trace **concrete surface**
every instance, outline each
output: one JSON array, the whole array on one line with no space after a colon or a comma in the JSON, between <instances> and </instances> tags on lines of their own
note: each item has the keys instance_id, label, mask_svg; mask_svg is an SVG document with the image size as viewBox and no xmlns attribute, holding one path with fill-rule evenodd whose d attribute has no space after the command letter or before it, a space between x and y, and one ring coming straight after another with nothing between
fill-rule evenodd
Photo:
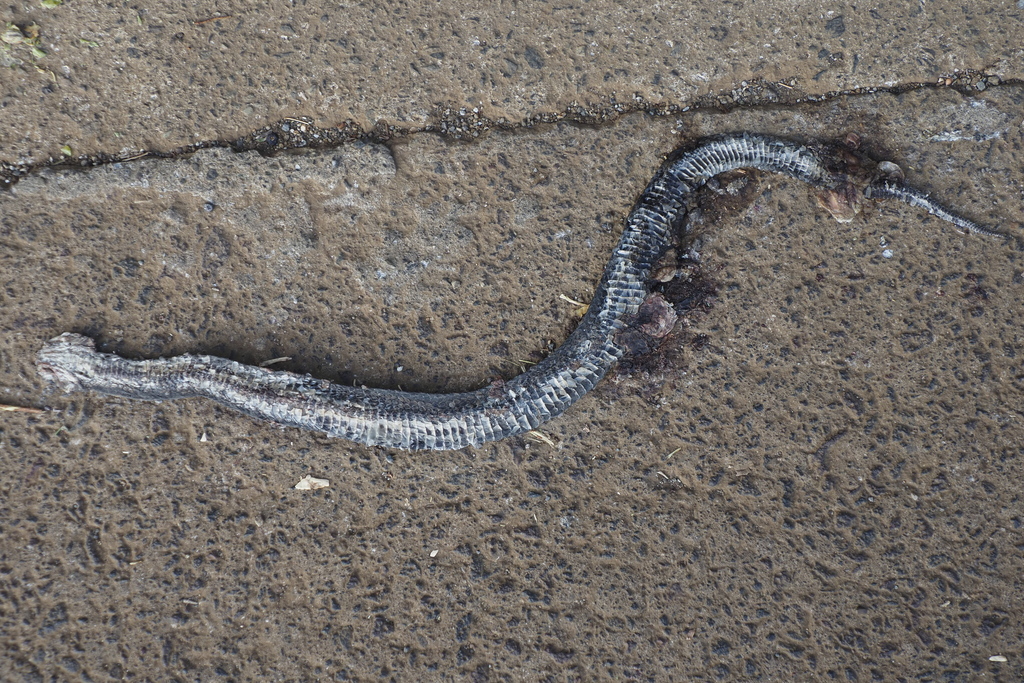
<instances>
[{"instance_id":1,"label":"concrete surface","mask_svg":"<svg viewBox=\"0 0 1024 683\"><path fill-rule=\"evenodd\" d=\"M1011 3L912 3L903 8L805 3L707 3L622 9L611 3L509 4L465 12L449 4L308 4L287 10L224 1L211 8L13 5L3 19L37 26L43 58L15 43L8 54L23 61L0 72L0 162L23 169L63 155L120 155L235 139L300 116L320 126L436 125L449 107L477 107L486 133L460 141L432 133L269 157L220 149L78 170L37 169L0 195L0 403L53 411L0 413L0 677L4 680L653 680L1019 680L1024 677L1022 387L1022 161L1021 10ZM518 439L453 453L414 454L373 449L259 423L201 401L137 403L88 395L45 394L32 362L41 342L67 329L95 335L105 350L136 356L213 353L252 363L287 356L278 366L344 382L429 391L473 389L541 357L573 328L572 307L558 297L589 298L630 205L667 152L703 134L750 129L812 141L858 134L869 153L901 164L911 182L971 217L1015 236L1005 241L966 236L913 208L879 203L842 226L818 208L806 186L758 174L738 209L703 226L702 266L719 284L712 307L688 321L671 366L613 377L545 429L555 446ZM573 104L611 113L599 125L514 123L564 113ZM805 102L681 111L710 97L731 106L769 93ZM674 115L614 114L636 94ZM304 493L291 487L306 474L331 480L329 489ZM834 94L940 80L951 87Z\"/></svg>"}]
</instances>

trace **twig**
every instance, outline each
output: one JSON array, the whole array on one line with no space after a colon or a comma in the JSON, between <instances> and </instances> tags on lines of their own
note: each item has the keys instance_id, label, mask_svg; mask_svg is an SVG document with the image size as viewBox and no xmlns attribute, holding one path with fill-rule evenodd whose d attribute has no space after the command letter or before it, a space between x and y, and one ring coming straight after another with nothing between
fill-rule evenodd
<instances>
[{"instance_id":1,"label":"twig","mask_svg":"<svg viewBox=\"0 0 1024 683\"><path fill-rule=\"evenodd\" d=\"M41 414L46 412L45 410L36 408L11 405L4 404L0 404L0 412L21 412L33 414Z\"/></svg>"}]
</instances>

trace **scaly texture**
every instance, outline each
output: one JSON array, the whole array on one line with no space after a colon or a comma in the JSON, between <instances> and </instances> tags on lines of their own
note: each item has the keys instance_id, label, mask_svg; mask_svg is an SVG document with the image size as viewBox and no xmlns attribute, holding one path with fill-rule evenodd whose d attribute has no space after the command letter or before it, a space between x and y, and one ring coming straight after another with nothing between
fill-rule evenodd
<instances>
[{"instance_id":1,"label":"scaly texture","mask_svg":"<svg viewBox=\"0 0 1024 683\"><path fill-rule=\"evenodd\" d=\"M634 206L585 316L567 340L547 358L514 379L469 393L429 394L343 386L307 376L249 366L218 357L187 355L166 359L134 361L96 351L92 339L68 332L47 342L36 357L40 373L69 391L88 390L135 399L159 400L202 396L258 419L317 431L369 445L406 449L457 449L526 432L558 415L593 388L624 352L616 337L632 320L648 293L649 270L669 246L674 226L682 225L689 196L716 174L746 168L780 173L805 182L848 210L844 217L829 206L838 219L851 217L852 183L838 161L798 144L758 134L739 134L707 139L692 149L675 152L653 178ZM940 214L925 196L888 177L880 178L856 194L891 197L923 207L963 228L994 234L944 210Z\"/></svg>"},{"instance_id":2,"label":"scaly texture","mask_svg":"<svg viewBox=\"0 0 1024 683\"><path fill-rule=\"evenodd\" d=\"M953 213L930 198L926 193L890 178L881 178L866 187L865 196L876 199L892 198L925 210L943 220L951 223L957 227L972 233L996 237L1003 237L1002 233L989 229Z\"/></svg>"}]
</instances>

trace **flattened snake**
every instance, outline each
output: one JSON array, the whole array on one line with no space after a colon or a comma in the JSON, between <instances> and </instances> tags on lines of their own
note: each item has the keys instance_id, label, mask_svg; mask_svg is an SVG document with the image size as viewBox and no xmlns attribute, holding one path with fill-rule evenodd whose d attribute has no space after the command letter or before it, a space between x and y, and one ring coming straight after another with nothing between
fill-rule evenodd
<instances>
[{"instance_id":1,"label":"flattened snake","mask_svg":"<svg viewBox=\"0 0 1024 683\"><path fill-rule=\"evenodd\" d=\"M130 398L156 401L201 396L255 418L316 431L368 445L405 449L457 449L524 433L557 416L592 389L625 352L618 335L631 324L649 292L648 280L652 267L669 247L675 230L682 226L695 192L717 174L740 169L755 169L783 174L812 185L822 203L839 220L850 220L862 198L892 198L923 208L965 230L986 235L1002 236L943 209L921 192L905 185L895 163L881 162L870 176L866 168L872 164L849 150L809 147L765 135L743 133L704 139L669 156L635 204L584 317L566 341L541 362L515 378L474 391L450 394L432 394L344 386L312 377L246 365L214 356L188 355L152 360L130 360L96 351L93 339L67 332L46 342L36 358L40 374L69 392L86 390Z\"/></svg>"}]
</instances>

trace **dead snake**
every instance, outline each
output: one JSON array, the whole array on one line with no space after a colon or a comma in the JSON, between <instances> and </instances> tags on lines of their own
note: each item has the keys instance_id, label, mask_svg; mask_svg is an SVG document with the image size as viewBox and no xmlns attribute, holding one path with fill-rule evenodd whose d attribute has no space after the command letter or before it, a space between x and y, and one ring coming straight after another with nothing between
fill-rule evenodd
<instances>
[{"instance_id":1,"label":"dead snake","mask_svg":"<svg viewBox=\"0 0 1024 683\"><path fill-rule=\"evenodd\" d=\"M404 449L457 449L524 433L561 414L596 385L625 352L617 336L631 323L649 292L648 278L653 266L671 244L673 231L682 226L695 192L717 174L746 168L779 173L807 183L817 190L821 201L839 220L850 220L862 198L892 198L923 208L965 230L988 235L1000 235L943 209L921 192L904 185L897 165L883 161L869 177L866 160L846 149L805 146L766 135L743 133L704 139L669 156L637 201L584 317L566 341L541 362L515 378L474 391L450 394L433 394L344 386L309 376L246 365L214 356L188 355L152 360L130 360L96 351L93 339L69 332L47 341L36 358L40 375L70 391L92 390L104 394L155 401L201 396L255 418L308 429L370 445Z\"/></svg>"}]
</instances>

